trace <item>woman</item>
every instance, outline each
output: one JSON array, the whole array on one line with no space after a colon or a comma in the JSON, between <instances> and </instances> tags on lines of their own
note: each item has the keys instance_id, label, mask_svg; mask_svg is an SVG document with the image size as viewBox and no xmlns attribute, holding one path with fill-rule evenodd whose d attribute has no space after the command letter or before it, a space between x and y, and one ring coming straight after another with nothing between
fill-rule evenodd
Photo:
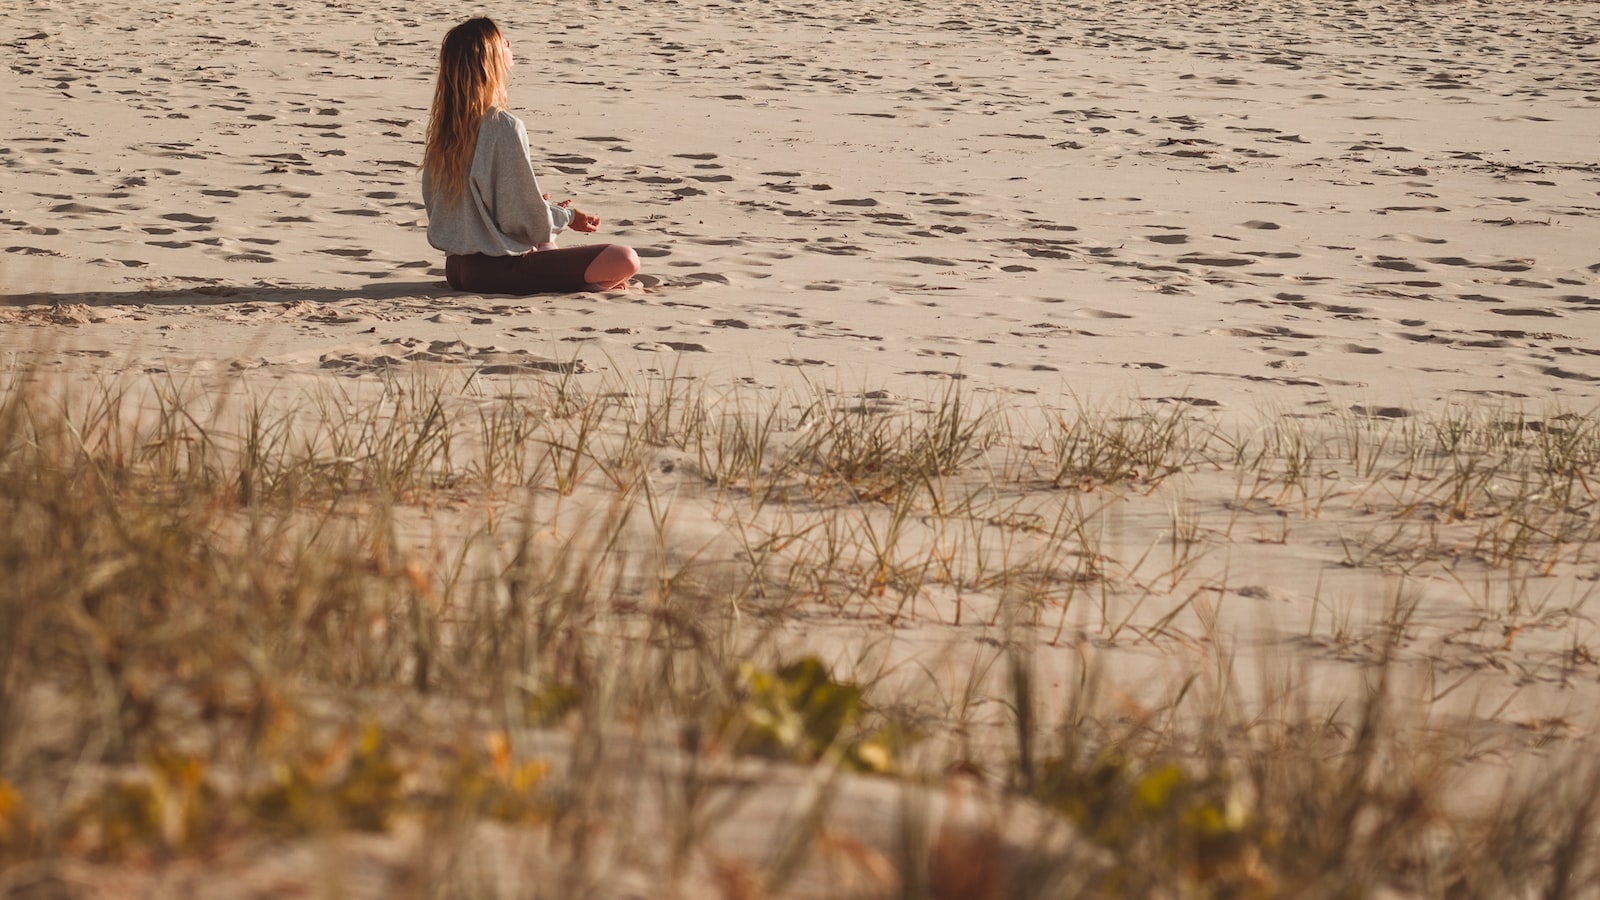
<instances>
[{"instance_id":1,"label":"woman","mask_svg":"<svg viewBox=\"0 0 1600 900\"><path fill-rule=\"evenodd\" d=\"M569 201L552 205L540 189L530 163L525 125L507 111L507 83L513 60L510 45L490 18L476 18L453 28L444 39L423 164L423 196L429 219L429 244L446 253L446 277L452 288L479 293L526 294L624 288L640 264L632 248L611 243L557 250L554 237L566 228L594 233L601 219L574 208Z\"/></svg>"}]
</instances>

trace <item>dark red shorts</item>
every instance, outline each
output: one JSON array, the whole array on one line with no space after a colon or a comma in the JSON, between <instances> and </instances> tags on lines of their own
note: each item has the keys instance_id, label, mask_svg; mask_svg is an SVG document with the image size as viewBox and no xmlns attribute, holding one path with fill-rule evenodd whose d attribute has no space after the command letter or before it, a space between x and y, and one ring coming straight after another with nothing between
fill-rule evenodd
<instances>
[{"instance_id":1,"label":"dark red shorts","mask_svg":"<svg viewBox=\"0 0 1600 900\"><path fill-rule=\"evenodd\" d=\"M583 291L591 289L583 277L589 266L608 244L598 244L578 247L529 252L520 256L490 256L482 254L450 255L446 257L446 278L452 288L473 293L526 295L544 293L563 293Z\"/></svg>"}]
</instances>

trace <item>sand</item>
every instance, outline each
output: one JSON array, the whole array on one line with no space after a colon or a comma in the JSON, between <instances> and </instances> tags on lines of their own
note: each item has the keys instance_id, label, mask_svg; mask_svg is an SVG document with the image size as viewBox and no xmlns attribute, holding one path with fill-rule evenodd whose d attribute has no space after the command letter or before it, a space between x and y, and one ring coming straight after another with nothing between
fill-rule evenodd
<instances>
[{"instance_id":1,"label":"sand","mask_svg":"<svg viewBox=\"0 0 1600 900\"><path fill-rule=\"evenodd\" d=\"M1044 420L1076 408L1184 409L1221 428L1275 420L1425 419L1459 408L1593 416L1600 394L1600 2L1196 4L1151 0L1056 5L1024 2L554 2L467 9L435 1L369 3L66 1L0 13L10 75L0 106L0 361L87 381L130 373L235 374L258 385L344 383L443 366L489 379L556 375L598 384L693 378L716 390L865 393L886 409L960 390ZM564 235L564 246L605 239L637 247L645 267L627 291L517 298L452 293L426 237L418 169L438 39L462 15L492 14L514 42L512 110L526 121L544 188L606 219L599 236ZM1555 663L1581 615L1553 626L1519 676L1497 663L1502 635L1482 621L1495 593L1434 570L1410 581L1326 567L1362 513L1331 508L1276 528L1281 510L1245 520L1216 600L1249 643L1316 631L1315 617L1417 591L1431 630L1412 660L1436 677L1480 679L1452 695L1473 728L1591 730L1595 682ZM1207 654L1199 641L1117 646L1094 634L1112 667L1165 674ZM933 601L904 655L994 634ZM1174 527L1170 508L1131 507L1114 557L1132 559ZM1596 572L1577 564L1540 590L1552 609L1580 609ZM1352 675L1372 650L1308 642L1308 657ZM852 645L861 623L817 619L798 642ZM1189 498L1221 509L1234 485L1200 480ZM1134 619L1158 620L1183 591ZM1040 662L1058 680L1070 662Z\"/></svg>"},{"instance_id":2,"label":"sand","mask_svg":"<svg viewBox=\"0 0 1600 900\"><path fill-rule=\"evenodd\" d=\"M438 36L462 12L451 5L63 4L6 22L11 82L1 143L6 345L33 339L19 325L68 320L73 345L180 366L226 353L272 372L397 356L392 342L457 340L463 365L499 348L618 374L669 368L766 385L798 379L924 394L928 380L962 378L976 391L1039 397L1179 397L1240 410L1314 411L1359 405L1400 414L1445 403L1501 399L1592 406L1600 371L1594 348L1600 194L1593 136L1600 86L1591 3L1267 5L1248 14L1153 2L1086 4L1049 12L1030 4L814 4L793 8L688 2L495 8L519 53L511 104L528 125L546 188L607 218L601 237L637 246L645 272L631 293L521 299L451 295L425 237L417 171Z\"/></svg>"}]
</instances>

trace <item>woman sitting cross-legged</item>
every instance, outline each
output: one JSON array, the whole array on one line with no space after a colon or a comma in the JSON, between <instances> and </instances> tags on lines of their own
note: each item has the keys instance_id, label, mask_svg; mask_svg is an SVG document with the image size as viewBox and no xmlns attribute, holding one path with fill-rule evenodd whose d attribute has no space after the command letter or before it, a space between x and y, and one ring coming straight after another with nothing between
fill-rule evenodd
<instances>
[{"instance_id":1,"label":"woman sitting cross-legged","mask_svg":"<svg viewBox=\"0 0 1600 900\"><path fill-rule=\"evenodd\" d=\"M565 229L594 233L601 220L574 207L570 200L554 205L541 190L530 163L528 139L523 123L507 111L507 84L513 61L510 44L490 18L475 18L453 28L444 39L423 164L422 191L428 218L428 243L446 253L446 278L453 289L481 293L526 295L540 293L624 289L640 265L634 249L614 243L557 249L554 237Z\"/></svg>"}]
</instances>

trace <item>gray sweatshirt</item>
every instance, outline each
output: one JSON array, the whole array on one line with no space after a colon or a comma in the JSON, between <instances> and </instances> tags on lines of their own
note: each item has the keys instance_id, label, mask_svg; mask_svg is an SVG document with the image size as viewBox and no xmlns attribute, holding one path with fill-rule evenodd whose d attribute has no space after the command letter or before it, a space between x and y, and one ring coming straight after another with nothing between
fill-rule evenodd
<instances>
[{"instance_id":1,"label":"gray sweatshirt","mask_svg":"<svg viewBox=\"0 0 1600 900\"><path fill-rule=\"evenodd\" d=\"M527 133L522 122L505 110L491 110L482 121L467 182L461 196L453 202L434 192L430 174L424 169L422 181L423 198L429 219L428 240L433 247L451 255L483 254L493 256L520 255L550 240L570 224L573 212L545 200L530 163Z\"/></svg>"}]
</instances>

